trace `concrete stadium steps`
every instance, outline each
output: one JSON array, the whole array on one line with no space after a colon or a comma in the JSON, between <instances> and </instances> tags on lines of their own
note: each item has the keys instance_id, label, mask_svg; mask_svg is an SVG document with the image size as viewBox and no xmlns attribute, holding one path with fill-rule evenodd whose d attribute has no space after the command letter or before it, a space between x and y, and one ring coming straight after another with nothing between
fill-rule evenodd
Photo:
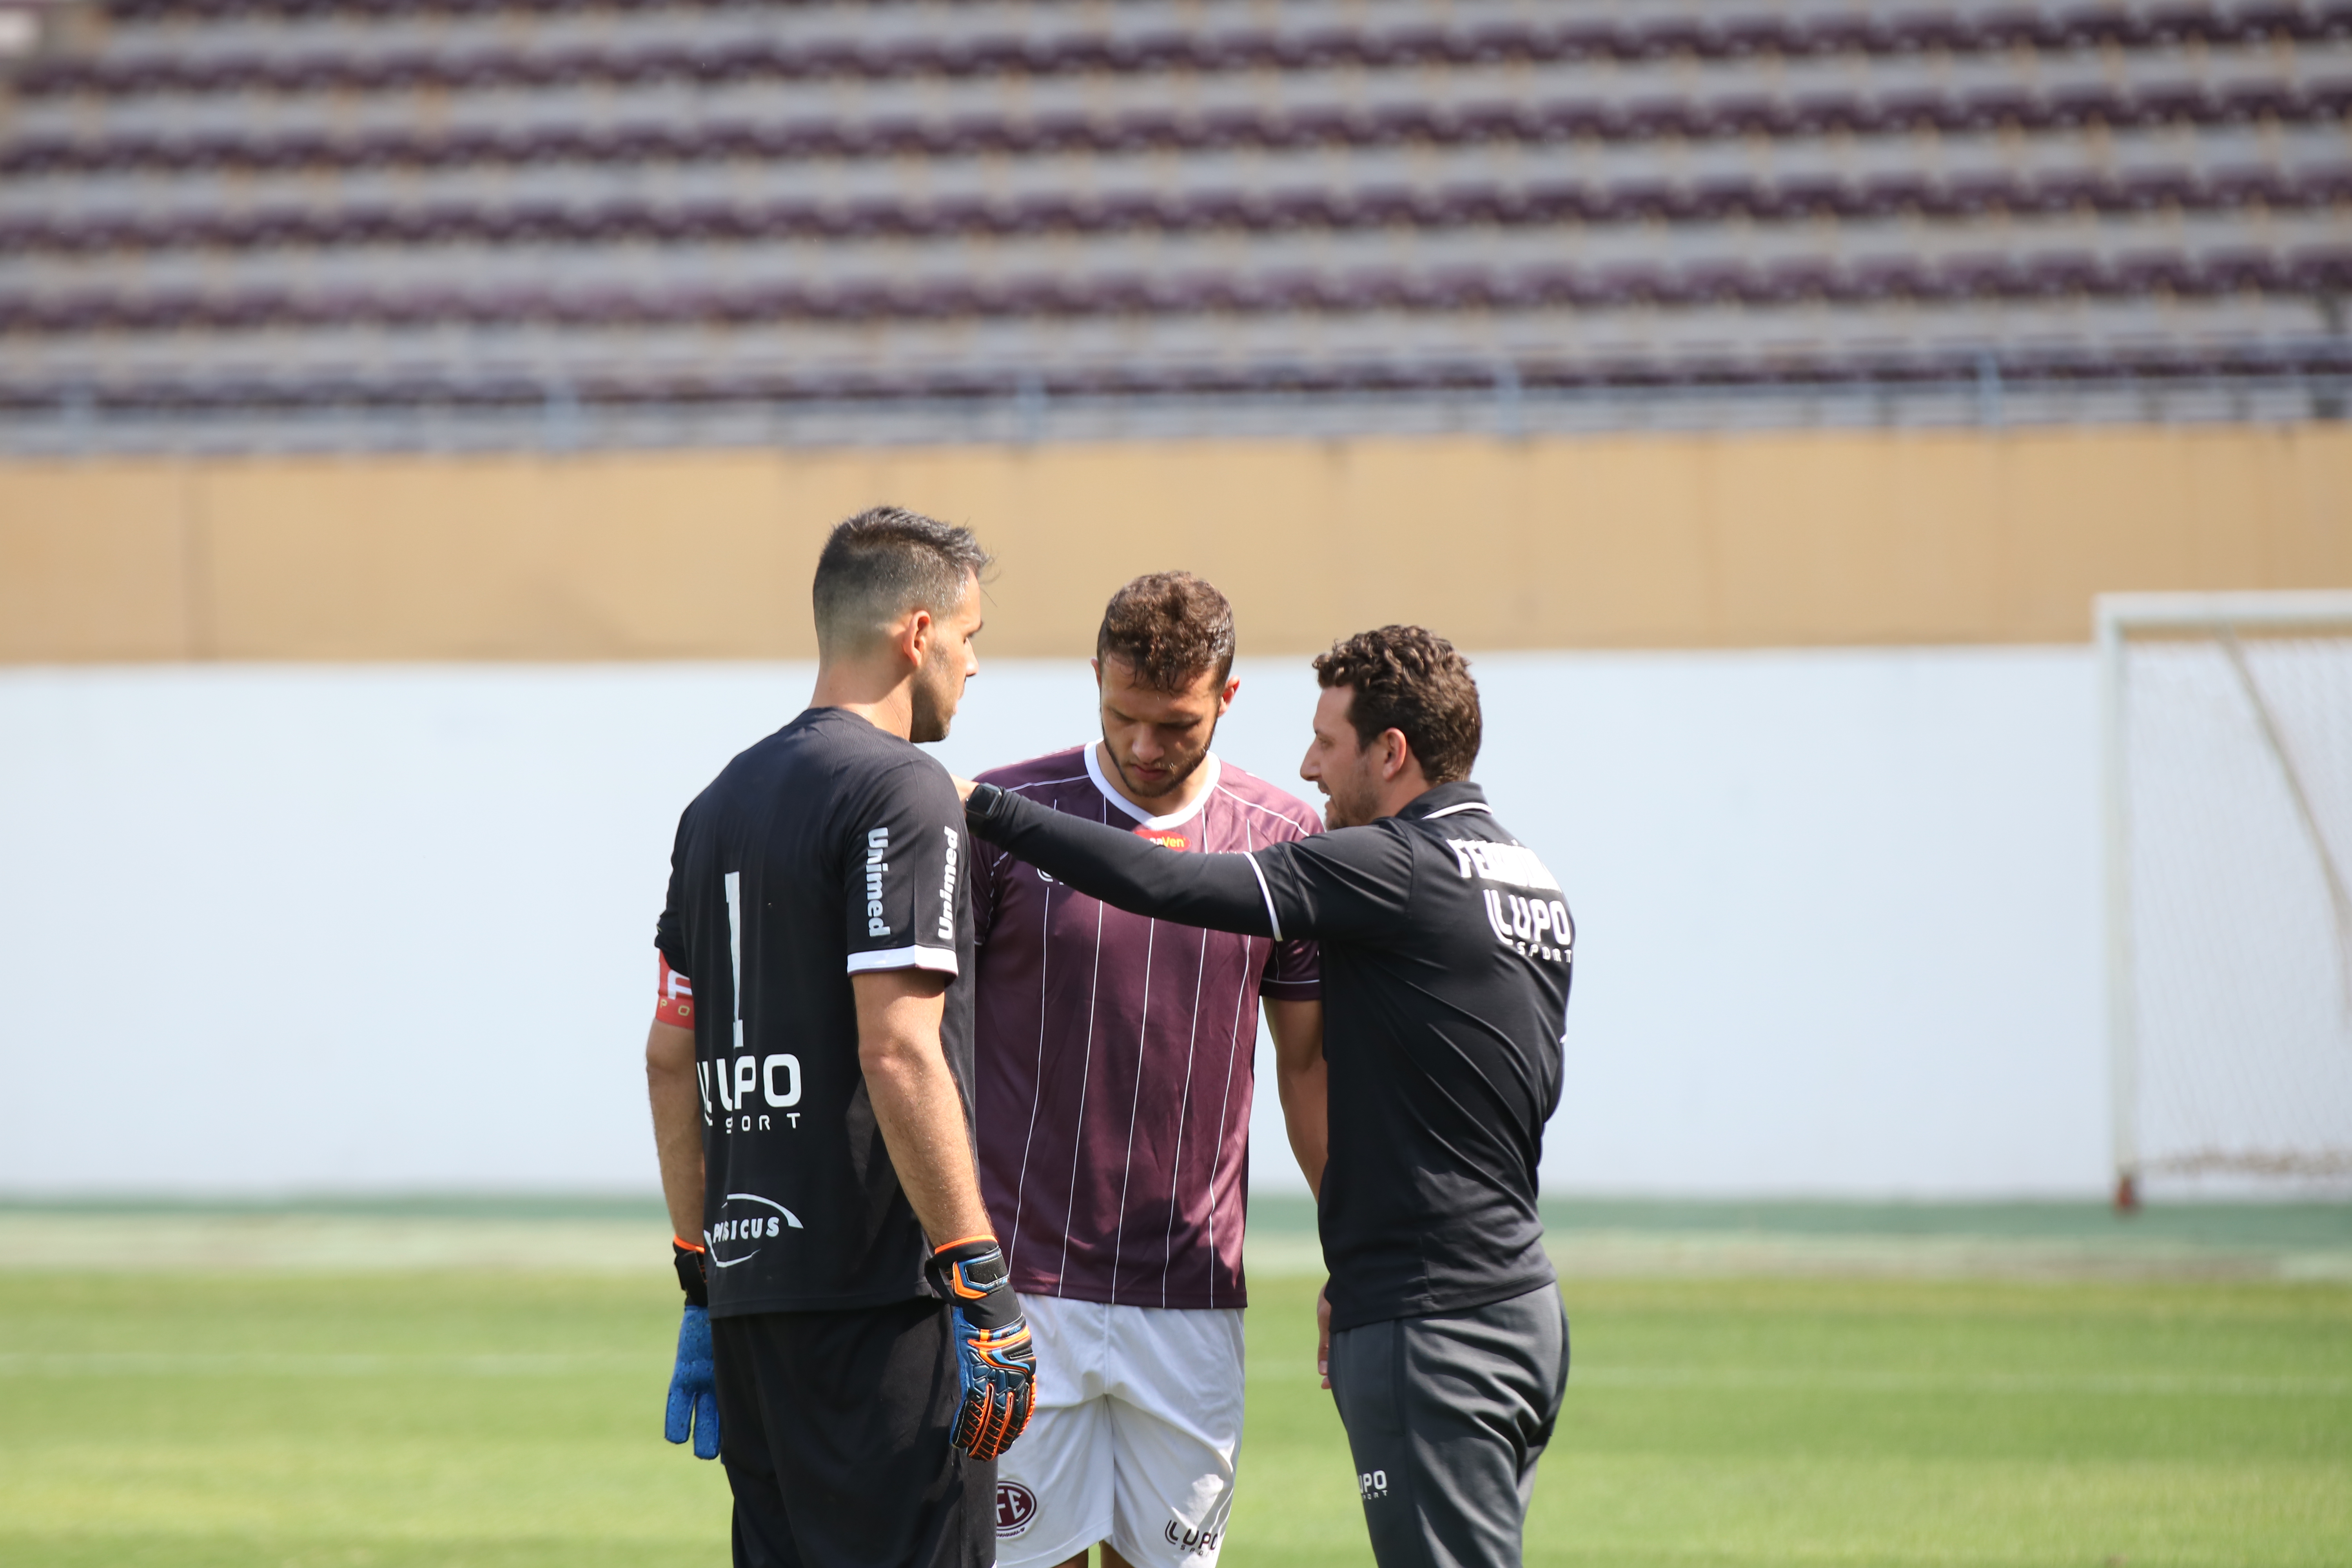
<instances>
[{"instance_id":1,"label":"concrete stadium steps","mask_svg":"<svg viewBox=\"0 0 2352 1568\"><path fill-rule=\"evenodd\" d=\"M2278 259L2352 244L2336 205L2352 199L2352 164L2283 176L2252 170L2210 179L2156 170L2112 181L1880 180L1860 184L1496 185L1153 195L855 203L605 200L581 204L277 206L237 212L0 216L0 297L25 289L185 292L203 284L174 273L227 266L241 289L387 289L442 282L460 269L467 286L636 287L654 247L666 288L861 289L886 279L899 310L935 315L937 290L979 286L1030 296L1047 279L1063 294L1147 286L1146 308L1163 308L1198 292L1194 279L1222 273L1315 277L1318 300L1344 304L1392 272L1453 268L1610 271L1609 280L1564 285L1579 300L1723 292L1771 300L1801 293L2015 291L2010 273L2099 292L2193 289L2211 258L2253 253ZM2305 286L2292 261L2259 273L2265 287ZM942 238L992 241L984 257L932 243ZM1986 217L2003 219L1997 245L1989 243ZM1986 273L1989 249L2010 259ZM1087 241L1076 266L1068 244Z\"/></svg>"},{"instance_id":2,"label":"concrete stadium steps","mask_svg":"<svg viewBox=\"0 0 2352 1568\"><path fill-rule=\"evenodd\" d=\"M798 156L782 129L743 125L708 136L676 132L457 147L447 137L412 135L378 142L280 140L259 134L215 142L121 144L99 160L31 142L0 144L0 216L54 220L184 214L236 216L298 206L329 215L355 205L425 208L450 201L534 208L604 203L800 205L853 228L868 214L901 208L1003 211L1013 223L1052 222L1065 209L1082 225L1181 221L1327 223L1359 221L1336 198L1387 204L1363 217L1389 224L1646 220L1691 221L1883 214L1919 202L1926 216L1970 218L2000 203L2167 205L2207 200L2299 200L2302 183L2352 163L2344 123L2335 121L2296 126L2081 127L2019 139L2000 131L1868 139L1827 135L1681 143L1668 157L1645 143L1529 148L1481 142L1205 146L1175 156L1143 143L1109 154L1064 147L1013 156L971 151L905 160Z\"/></svg>"},{"instance_id":3,"label":"concrete stadium steps","mask_svg":"<svg viewBox=\"0 0 2352 1568\"><path fill-rule=\"evenodd\" d=\"M2295 303L2352 290L2352 247L2328 243L2316 226L2294 247L2086 248L2026 252L1978 249L1927 258L1897 252L1830 260L1799 252L1777 258L1733 254L1666 266L1622 257L1582 266L1529 260L1489 246L1487 264L1328 268L1037 270L974 277L953 264L891 277L847 267L828 277L791 270L754 279L664 267L656 283L626 264L551 279L525 254L511 267L471 268L466 282L370 286L356 280L243 284L226 288L80 289L0 292L0 332L16 336L373 326L743 327L779 322L922 325L970 321L1112 320L1141 325L1160 318L1272 319L1278 333L1295 318L1391 313L1604 312L1619 310L1994 302L2061 306L2284 297Z\"/></svg>"},{"instance_id":4,"label":"concrete stadium steps","mask_svg":"<svg viewBox=\"0 0 2352 1568\"><path fill-rule=\"evenodd\" d=\"M304 364L299 356L258 352L225 363L210 355L200 368L122 364L100 379L68 375L0 383L0 409L67 417L103 410L247 412L465 407L557 412L574 405L866 403L895 400L959 403L1053 398L1130 399L1314 395L1376 398L1475 395L1502 405L1543 392L1753 391L1769 394L1845 388L1882 399L1923 391L1969 394L1977 417L1986 392L2111 385L2147 387L2304 378L2352 386L2352 350L2339 341L2304 338L2254 348L2239 340L2205 345L2157 344L2098 351L2020 344L1994 351L1958 346L1929 353L1825 353L1798 342L1742 356L1693 352L1664 358L1633 345L1600 346L1580 358L1452 358L1363 351L1315 363L1159 355L1144 361L1069 356L1050 372L1009 372L992 356L964 364L896 365L876 357L693 354L686 340L599 354L567 338L580 363L531 367L492 362L460 370L384 353L376 370ZM761 368L780 361L805 364L791 371Z\"/></svg>"},{"instance_id":5,"label":"concrete stadium steps","mask_svg":"<svg viewBox=\"0 0 2352 1568\"><path fill-rule=\"evenodd\" d=\"M604 121L647 95L689 93L724 106L733 94L824 89L844 108L871 113L906 106L996 108L1015 100L1049 111L1097 100L1105 80L1161 84L1177 71L1204 104L1339 101L1434 85L1441 103L1463 103L1507 89L1513 97L1587 94L1604 106L1639 105L1662 94L1706 101L1759 75L1754 59L1735 56L1702 62L1655 54L1622 63L1549 50L1472 47L1471 38L1412 28L1394 33L1160 35L1132 47L1104 33L973 51L927 42L897 51L768 41L709 47L684 45L551 50L418 51L383 47L332 53L206 58L178 48L142 59L49 58L26 66L13 84L30 122L68 112L87 126L243 111L367 113L411 111L429 94L464 94L467 105L488 114L535 104ZM2051 92L2056 112L2105 105L2095 91L2117 75L2206 92L2251 110L2269 107L2265 89L2303 86L2340 63L2351 33L2316 37L2284 58L2270 40L2134 54L2071 48L2034 59L2031 76ZM2020 73L2012 53L1991 51L1939 57L1798 55L1770 61L1773 84L1800 105L1819 97L1832 104L1862 82L1880 95L1942 88L1968 100L2014 88ZM1436 85L1413 81L1434 68L1445 78Z\"/></svg>"},{"instance_id":6,"label":"concrete stadium steps","mask_svg":"<svg viewBox=\"0 0 2352 1568\"><path fill-rule=\"evenodd\" d=\"M1931 71L1914 63L1890 78L1821 63L1773 70L1469 67L1434 73L1321 72L1189 79L1178 93L1169 79L1136 79L1174 102L1135 110L1115 106L1134 97L1097 79L1008 83L943 79L882 92L832 82L698 81L689 75L635 82L520 88L491 78L394 91L322 85L310 93L156 89L100 96L28 92L14 114L12 167L68 162L95 169L132 158L227 159L241 146L372 146L424 121L438 123L446 157L528 160L580 138L686 137L706 155L897 157L986 150L1019 154L1069 147L1112 153L1140 145L1184 151L1225 145L1647 142L1834 133L1863 135L2110 126L2340 121L2352 97L2352 49L2332 42L2284 58L2273 50L2226 50L2118 81L2105 60L2071 58L2021 79L2013 63L1987 56ZM245 132L258 118L273 129L258 140ZM778 110L801 110L801 119L776 123Z\"/></svg>"},{"instance_id":7,"label":"concrete stadium steps","mask_svg":"<svg viewBox=\"0 0 2352 1568\"><path fill-rule=\"evenodd\" d=\"M466 4L117 4L110 7L111 58L100 70L62 66L40 79L75 90L103 90L132 72L199 74L207 83L349 52L382 57L470 47L483 54L522 47L560 58L674 58L702 76L748 69L866 77L1092 74L1164 69L1233 71L1343 64L1375 69L1507 60L1578 60L1625 65L1680 57L1703 60L1857 55L1871 58L2112 49L2140 51L2265 43L2311 44L2352 35L2352 10L2340 3L1941 8L1913 5L1856 7L1832 3L1728 5L1689 0L1651 0L1635 16L1598 5L1526 6L1508 0L1459 0L1438 25L1411 0L1286 0L1279 30L1245 0L1130 0L1097 13L1068 5L966 4L944 9L908 5L676 4L583 5L558 0ZM780 26L793 34L782 63L773 60Z\"/></svg>"}]
</instances>

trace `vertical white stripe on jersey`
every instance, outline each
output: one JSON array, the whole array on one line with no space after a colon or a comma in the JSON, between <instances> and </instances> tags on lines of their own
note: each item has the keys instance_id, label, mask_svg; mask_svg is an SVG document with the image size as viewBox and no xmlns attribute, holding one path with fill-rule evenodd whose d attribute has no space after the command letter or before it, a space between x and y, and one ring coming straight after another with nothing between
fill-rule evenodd
<instances>
[{"instance_id":1,"label":"vertical white stripe on jersey","mask_svg":"<svg viewBox=\"0 0 2352 1568\"><path fill-rule=\"evenodd\" d=\"M740 953L742 923L740 916L740 871L729 871L724 876L725 897L728 910L731 974L731 1003L733 1014L733 1047L739 1054L744 1047L742 968Z\"/></svg>"},{"instance_id":2,"label":"vertical white stripe on jersey","mask_svg":"<svg viewBox=\"0 0 2352 1568\"><path fill-rule=\"evenodd\" d=\"M1132 1097L1117 1226L1114 1236L1114 1257L1110 1278L1111 1304L1117 1305L1118 1270L1123 1255L1124 1224L1127 1214L1127 1200L1131 1180L1132 1157L1150 1030L1149 1008L1153 962L1156 954L1157 919L1152 919L1148 925L1146 963L1139 1016L1135 1089Z\"/></svg>"},{"instance_id":3,"label":"vertical white stripe on jersey","mask_svg":"<svg viewBox=\"0 0 2352 1568\"><path fill-rule=\"evenodd\" d=\"M1243 984L1237 984L1233 1023L1229 1030L1229 1050L1224 1091L1214 1137L1213 1159L1209 1183L1208 1237L1213 1260L1216 1246L1217 1189L1223 1146L1229 1116L1234 1064L1244 1001L1249 991L1246 964L1250 940L1244 938L1244 964ZM1239 818L1244 842L1244 853L1254 850L1254 836L1247 817ZM1209 1278L1209 1306L1213 1310L1216 1272L1213 1263Z\"/></svg>"},{"instance_id":4,"label":"vertical white stripe on jersey","mask_svg":"<svg viewBox=\"0 0 2352 1568\"><path fill-rule=\"evenodd\" d=\"M1203 928L1197 962L1195 1000L1191 1012L1187 1052L1182 1076L1179 1116L1171 1165L1169 1221L1164 1240L1160 1306L1166 1308L1169 1275L1172 1272L1172 1232L1181 1205L1181 1167L1185 1132L1189 1119L1189 1101L1207 957L1212 932ZM1204 850L1208 835L1208 814L1204 808L1202 818ZM1212 1245L1211 1276L1213 1291L1215 1262Z\"/></svg>"},{"instance_id":5,"label":"vertical white stripe on jersey","mask_svg":"<svg viewBox=\"0 0 2352 1568\"><path fill-rule=\"evenodd\" d=\"M1014 1266L1025 1203L1025 1186L1044 1087L1043 1056L1046 1038L1047 991L1051 948L1051 894L1055 883L1047 879L1041 914L1040 960L1040 1016L1036 1070L1033 1082L1033 1101L1016 1185L1016 1204L1010 1236L1003 1241L1009 1269ZM1085 776L1081 774L1033 785L1018 785L1016 789L1048 788L1076 782ZM999 852L993 868L1020 864L1006 852ZM1003 890L993 891L992 896L1000 906L1003 901ZM1058 810L1055 800L1044 803Z\"/></svg>"},{"instance_id":6,"label":"vertical white stripe on jersey","mask_svg":"<svg viewBox=\"0 0 2352 1568\"><path fill-rule=\"evenodd\" d=\"M1097 900L1097 920L1079 1095L1073 1142L1073 1158L1067 1190L1071 1195L1065 1217L1064 1247L1056 1277L1055 1295L1062 1295L1066 1279L1066 1262L1077 1192L1076 1179L1083 1145L1085 1102L1089 1081L1104 924L1104 905ZM1108 800L1103 799L1100 820L1108 826Z\"/></svg>"},{"instance_id":7,"label":"vertical white stripe on jersey","mask_svg":"<svg viewBox=\"0 0 2352 1568\"><path fill-rule=\"evenodd\" d=\"M1055 884L1048 880L1045 885L1041 922L1040 956L1040 1015L1036 1070L1033 1082L1033 1100L1016 1188L1016 1205L1009 1237L1004 1243L1008 1269L1014 1267L1025 1200L1025 1184L1045 1081L1043 1057L1046 1036L1046 989L1051 947L1051 894Z\"/></svg>"},{"instance_id":8,"label":"vertical white stripe on jersey","mask_svg":"<svg viewBox=\"0 0 2352 1568\"><path fill-rule=\"evenodd\" d=\"M1267 880L1253 854L1245 853L1244 858L1258 882L1265 906L1269 915L1269 922L1273 938L1277 943L1283 940L1279 919Z\"/></svg>"}]
</instances>

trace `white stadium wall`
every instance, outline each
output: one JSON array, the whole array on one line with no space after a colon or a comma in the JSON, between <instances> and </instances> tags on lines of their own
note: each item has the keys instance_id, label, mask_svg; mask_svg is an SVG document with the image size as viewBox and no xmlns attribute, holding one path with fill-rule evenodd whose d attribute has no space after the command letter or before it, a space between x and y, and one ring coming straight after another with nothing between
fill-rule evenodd
<instances>
[{"instance_id":1,"label":"white stadium wall","mask_svg":"<svg viewBox=\"0 0 2352 1568\"><path fill-rule=\"evenodd\" d=\"M646 1189L655 1182L638 1060L653 983L650 939L677 811L732 752L798 710L809 688L804 664L562 666L190 666L0 671L0 941L16 979L0 1028L0 1194ZM1564 1103L1547 1141L1547 1184L1588 1193L2093 1195L2105 1182L2093 668L2087 648L1493 655L1478 660L1489 733L1479 773L1504 820L1543 854L1568 889L1580 928ZM1090 684L1082 662L990 662L941 760L965 770L1070 743L1091 733ZM1251 661L1219 750L1242 767L1293 783L1313 685L1301 659ZM1256 1185L1297 1188L1269 1085L1259 1104Z\"/></svg>"}]
</instances>

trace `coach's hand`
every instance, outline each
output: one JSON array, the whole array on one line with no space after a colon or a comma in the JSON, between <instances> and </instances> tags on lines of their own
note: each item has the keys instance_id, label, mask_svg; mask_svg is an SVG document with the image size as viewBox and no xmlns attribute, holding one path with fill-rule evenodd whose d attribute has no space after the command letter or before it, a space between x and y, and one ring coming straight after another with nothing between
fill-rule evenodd
<instances>
[{"instance_id":1,"label":"coach's hand","mask_svg":"<svg viewBox=\"0 0 2352 1568\"><path fill-rule=\"evenodd\" d=\"M932 1262L937 1286L949 1303L961 1379L961 1401L953 1442L975 1459L992 1460L1005 1451L1026 1427L1033 1409L1035 1359L1030 1331L1010 1283L1008 1267L993 1237L979 1236L937 1248Z\"/></svg>"},{"instance_id":2,"label":"coach's hand","mask_svg":"<svg viewBox=\"0 0 2352 1568\"><path fill-rule=\"evenodd\" d=\"M674 1371L667 1395L664 1435L669 1443L684 1444L691 1435L695 1457L705 1460L716 1458L720 1448L712 1339L699 1252L674 1243L674 1262L688 1300L684 1309Z\"/></svg>"}]
</instances>

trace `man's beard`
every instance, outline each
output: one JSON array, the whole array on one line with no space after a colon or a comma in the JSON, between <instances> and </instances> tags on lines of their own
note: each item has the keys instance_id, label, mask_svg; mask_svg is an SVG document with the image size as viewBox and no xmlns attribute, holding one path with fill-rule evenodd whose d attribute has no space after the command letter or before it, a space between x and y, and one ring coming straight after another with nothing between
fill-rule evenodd
<instances>
[{"instance_id":1,"label":"man's beard","mask_svg":"<svg viewBox=\"0 0 2352 1568\"><path fill-rule=\"evenodd\" d=\"M1204 764L1213 752L1216 725L1213 721L1210 733L1200 753L1180 772L1174 772L1155 790L1146 788L1129 772L1128 765L1106 733L1103 737L1103 751L1110 758L1131 798L1156 799L1174 793Z\"/></svg>"},{"instance_id":2,"label":"man's beard","mask_svg":"<svg viewBox=\"0 0 2352 1568\"><path fill-rule=\"evenodd\" d=\"M1360 795L1343 783L1341 788L1334 790L1326 785L1326 803L1323 815L1326 827L1331 829L1366 825L1376 819L1376 807L1368 790Z\"/></svg>"},{"instance_id":3,"label":"man's beard","mask_svg":"<svg viewBox=\"0 0 2352 1568\"><path fill-rule=\"evenodd\" d=\"M1129 773L1127 763L1108 743L1106 737L1106 749L1132 796L1147 799L1155 799L1175 793L1206 761L1210 752L1206 749L1180 772L1173 772L1154 789L1148 789Z\"/></svg>"},{"instance_id":4,"label":"man's beard","mask_svg":"<svg viewBox=\"0 0 2352 1568\"><path fill-rule=\"evenodd\" d=\"M909 684L910 719L910 741L928 744L946 739L956 710L948 694L950 683L942 671L936 670L928 663Z\"/></svg>"}]
</instances>

